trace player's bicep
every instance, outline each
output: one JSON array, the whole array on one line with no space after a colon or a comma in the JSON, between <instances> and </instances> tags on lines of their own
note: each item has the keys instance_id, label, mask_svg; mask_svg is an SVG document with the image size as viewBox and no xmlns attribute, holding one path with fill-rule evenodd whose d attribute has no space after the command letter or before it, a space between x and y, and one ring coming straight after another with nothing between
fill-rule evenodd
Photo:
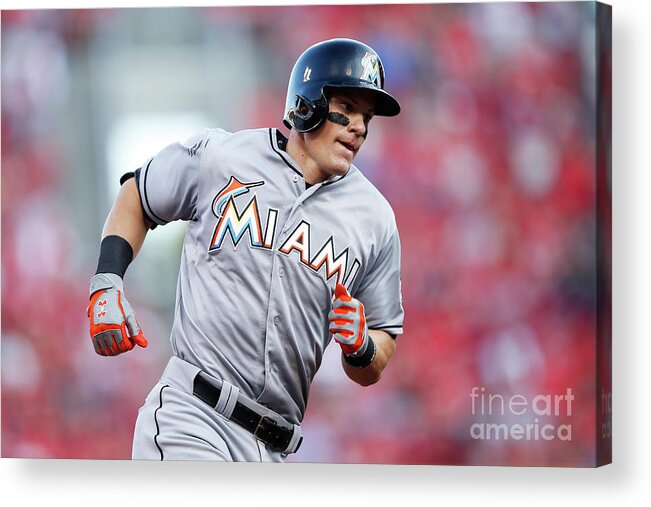
<instances>
[{"instance_id":1,"label":"player's bicep","mask_svg":"<svg viewBox=\"0 0 651 507\"><path fill-rule=\"evenodd\" d=\"M147 233L149 226L141 208L139 195L134 179L125 180L121 187L115 202L112 207L106 220L102 233L103 238L108 236L115 235L122 237L131 245L133 252L133 256L137 255Z\"/></svg>"}]
</instances>

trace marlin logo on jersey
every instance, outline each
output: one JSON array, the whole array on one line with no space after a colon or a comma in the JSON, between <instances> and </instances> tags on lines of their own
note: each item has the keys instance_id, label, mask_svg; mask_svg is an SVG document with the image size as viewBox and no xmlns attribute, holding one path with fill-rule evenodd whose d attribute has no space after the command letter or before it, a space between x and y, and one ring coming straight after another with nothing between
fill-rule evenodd
<instances>
[{"instance_id":1,"label":"marlin logo on jersey","mask_svg":"<svg viewBox=\"0 0 651 507\"><path fill-rule=\"evenodd\" d=\"M220 250L227 233L230 233L235 248L248 231L251 246L259 247L263 245L263 241L256 196L255 195L240 215L235 205L235 197L248 193L251 188L263 185L263 181L248 183L243 183L232 175L230 180L214 199L212 205L212 211L219 220L213 235L209 251Z\"/></svg>"},{"instance_id":2,"label":"marlin logo on jersey","mask_svg":"<svg viewBox=\"0 0 651 507\"><path fill-rule=\"evenodd\" d=\"M365 56L362 58L361 62L363 69L360 79L369 81L375 84L376 86L381 87L379 80L380 73L379 70L379 61L376 56L366 52Z\"/></svg>"},{"instance_id":3,"label":"marlin logo on jersey","mask_svg":"<svg viewBox=\"0 0 651 507\"><path fill-rule=\"evenodd\" d=\"M218 221L210 243L209 252L214 253L221 249L227 236L230 236L235 250L244 237L248 237L250 247L269 250L273 248L279 210L272 208L268 210L266 223L263 233L256 195L252 197L240 214L234 199L249 192L251 188L264 185L264 181L245 183L232 176L226 186L222 188L213 200L212 210ZM358 259L352 259L348 247L337 255L335 250L334 237L332 236L317 250L316 254L311 255L311 224L303 219L277 249L286 256L296 256L301 263L317 273L325 267L326 280L336 276L337 282L347 284L356 276L361 264Z\"/></svg>"}]
</instances>

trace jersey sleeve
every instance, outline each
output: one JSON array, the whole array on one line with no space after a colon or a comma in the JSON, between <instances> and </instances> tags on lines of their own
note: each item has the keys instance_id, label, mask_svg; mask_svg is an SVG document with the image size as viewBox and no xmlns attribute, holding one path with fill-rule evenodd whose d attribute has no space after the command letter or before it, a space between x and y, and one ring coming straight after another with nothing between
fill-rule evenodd
<instances>
[{"instance_id":1,"label":"jersey sleeve","mask_svg":"<svg viewBox=\"0 0 651 507\"><path fill-rule=\"evenodd\" d=\"M170 144L145 163L140 170L138 181L138 187L143 208L148 218L156 224L161 225L177 220L192 220L196 211L197 194L201 173L200 168L211 130L206 130L188 139L183 143L179 142Z\"/></svg>"},{"instance_id":2,"label":"jersey sleeve","mask_svg":"<svg viewBox=\"0 0 651 507\"><path fill-rule=\"evenodd\" d=\"M375 329L384 331L392 335L402 334L404 314L402 303L400 268L400 241L398 232L395 228L387 243L380 251L372 267L366 273L354 295L355 298L360 300L364 306L368 329Z\"/></svg>"}]
</instances>

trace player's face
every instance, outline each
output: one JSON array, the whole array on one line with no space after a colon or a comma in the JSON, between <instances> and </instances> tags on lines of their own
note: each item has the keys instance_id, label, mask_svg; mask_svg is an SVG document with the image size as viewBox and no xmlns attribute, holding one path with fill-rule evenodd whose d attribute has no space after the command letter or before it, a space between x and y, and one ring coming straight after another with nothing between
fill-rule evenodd
<instances>
[{"instance_id":1,"label":"player's face","mask_svg":"<svg viewBox=\"0 0 651 507\"><path fill-rule=\"evenodd\" d=\"M349 91L331 94L329 102L329 112L340 120L326 119L321 127L313 132L305 133L305 150L314 163L317 181L322 181L333 175L341 175L346 173L365 140L369 122L373 116L374 108L374 101L371 93L365 90L349 90ZM346 121L342 117L348 119L348 124L344 125Z\"/></svg>"}]
</instances>

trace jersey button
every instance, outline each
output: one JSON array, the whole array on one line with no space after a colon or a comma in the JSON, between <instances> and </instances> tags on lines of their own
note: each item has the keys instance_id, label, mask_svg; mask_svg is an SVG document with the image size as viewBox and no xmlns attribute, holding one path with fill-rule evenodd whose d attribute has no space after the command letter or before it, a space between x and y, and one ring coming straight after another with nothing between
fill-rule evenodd
<instances>
[{"instance_id":1,"label":"jersey button","mask_svg":"<svg viewBox=\"0 0 651 507\"><path fill-rule=\"evenodd\" d=\"M279 326L280 322L281 321L280 316L274 316L273 321L275 326Z\"/></svg>"},{"instance_id":2,"label":"jersey button","mask_svg":"<svg viewBox=\"0 0 651 507\"><path fill-rule=\"evenodd\" d=\"M296 184L300 179L300 176L296 174L293 176L293 180Z\"/></svg>"},{"instance_id":3,"label":"jersey button","mask_svg":"<svg viewBox=\"0 0 651 507\"><path fill-rule=\"evenodd\" d=\"M282 278L283 278L285 273L284 268L280 268L279 272L279 276Z\"/></svg>"}]
</instances>

